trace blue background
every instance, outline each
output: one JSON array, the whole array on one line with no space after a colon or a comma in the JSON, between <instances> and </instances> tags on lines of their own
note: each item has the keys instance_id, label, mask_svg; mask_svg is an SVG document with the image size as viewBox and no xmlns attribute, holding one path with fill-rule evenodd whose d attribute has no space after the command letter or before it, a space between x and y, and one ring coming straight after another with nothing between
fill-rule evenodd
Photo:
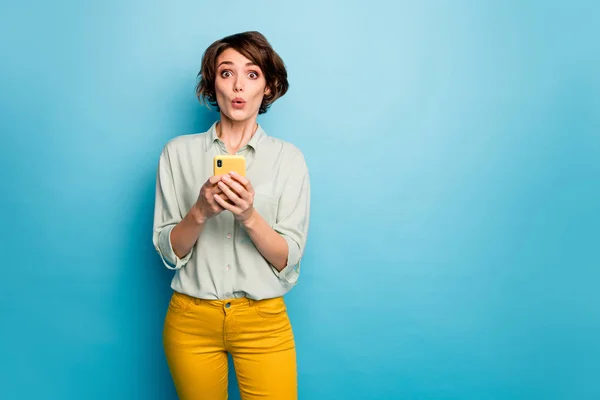
<instances>
[{"instance_id":1,"label":"blue background","mask_svg":"<svg viewBox=\"0 0 600 400\"><path fill-rule=\"evenodd\" d=\"M254 28L265 34L288 65L291 89L260 121L268 134L293 142L306 154L313 187L311 229L300 283L286 298L297 339L300 399L600 399L599 227L600 219L600 53L597 2L549 1L283 2L10 1L0 5L0 185L1 255L0 397L4 399L175 399L161 344L161 331L169 295L170 272L162 266L151 242L155 171L162 146L176 135L205 131L218 116L196 102L194 87L203 50L216 38Z\"/></svg>"}]
</instances>

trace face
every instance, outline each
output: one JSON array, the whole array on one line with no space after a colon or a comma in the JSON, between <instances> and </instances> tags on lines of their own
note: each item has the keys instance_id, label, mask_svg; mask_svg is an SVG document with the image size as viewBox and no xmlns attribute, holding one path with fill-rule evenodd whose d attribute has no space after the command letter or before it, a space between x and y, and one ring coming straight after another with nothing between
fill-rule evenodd
<instances>
[{"instance_id":1,"label":"face","mask_svg":"<svg viewBox=\"0 0 600 400\"><path fill-rule=\"evenodd\" d=\"M233 121L244 121L257 116L264 96L268 91L265 78L260 68L234 49L229 48L222 52L217 59L217 65L215 85L215 92L218 105L222 114Z\"/></svg>"}]
</instances>

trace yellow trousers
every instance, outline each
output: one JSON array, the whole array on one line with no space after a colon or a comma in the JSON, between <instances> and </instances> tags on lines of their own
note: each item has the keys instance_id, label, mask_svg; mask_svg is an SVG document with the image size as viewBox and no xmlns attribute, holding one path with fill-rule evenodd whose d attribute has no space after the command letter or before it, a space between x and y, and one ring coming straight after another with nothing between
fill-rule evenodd
<instances>
[{"instance_id":1,"label":"yellow trousers","mask_svg":"<svg viewBox=\"0 0 600 400\"><path fill-rule=\"evenodd\" d=\"M295 344L292 330L283 297L257 301L245 298L226 300L203 300L173 292L164 324L163 341L167 362L180 400L227 400L228 368L227 352L232 355L242 400L266 399L297 400L297 373Z\"/></svg>"}]
</instances>

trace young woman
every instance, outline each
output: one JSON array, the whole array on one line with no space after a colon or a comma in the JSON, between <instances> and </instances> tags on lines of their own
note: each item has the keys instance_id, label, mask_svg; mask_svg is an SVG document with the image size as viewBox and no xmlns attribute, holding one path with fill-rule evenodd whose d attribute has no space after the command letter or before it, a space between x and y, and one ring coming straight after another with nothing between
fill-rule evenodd
<instances>
[{"instance_id":1,"label":"young woman","mask_svg":"<svg viewBox=\"0 0 600 400\"><path fill-rule=\"evenodd\" d=\"M175 271L171 286L174 290L165 320L163 340L167 360L180 400L218 400L227 398L228 352L232 355L242 399L271 399L284 400L297 398L297 370L294 338L283 297L297 282L308 233L310 192L308 169L301 151L291 144L267 135L257 122L258 115L266 113L271 104L286 93L288 88L287 73L283 62L261 33L246 32L226 37L208 47L203 56L197 89L198 98L215 106L221 117L205 133L176 137L167 143L160 156L157 177L153 243L166 267ZM213 176L213 157L224 154L243 155L246 160L246 176L231 174Z\"/></svg>"}]
</instances>

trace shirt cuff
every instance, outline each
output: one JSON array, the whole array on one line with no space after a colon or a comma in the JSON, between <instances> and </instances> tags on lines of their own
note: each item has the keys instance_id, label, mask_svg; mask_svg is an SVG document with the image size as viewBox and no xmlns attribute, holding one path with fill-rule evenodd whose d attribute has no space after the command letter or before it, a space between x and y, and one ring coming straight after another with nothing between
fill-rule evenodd
<instances>
[{"instance_id":1,"label":"shirt cuff","mask_svg":"<svg viewBox=\"0 0 600 400\"><path fill-rule=\"evenodd\" d=\"M299 246L292 239L285 235L281 235L286 241L288 245L288 261L286 266L279 272L275 267L271 266L272 270L279 279L283 281L291 284L295 284L298 280L300 272L301 256Z\"/></svg>"},{"instance_id":2,"label":"shirt cuff","mask_svg":"<svg viewBox=\"0 0 600 400\"><path fill-rule=\"evenodd\" d=\"M175 253L172 246L171 239L171 233L175 225L172 225L162 230L159 234L157 250L164 264L168 269L175 270L182 268L189 260L191 257L193 252L193 248L184 258L179 258Z\"/></svg>"}]
</instances>

